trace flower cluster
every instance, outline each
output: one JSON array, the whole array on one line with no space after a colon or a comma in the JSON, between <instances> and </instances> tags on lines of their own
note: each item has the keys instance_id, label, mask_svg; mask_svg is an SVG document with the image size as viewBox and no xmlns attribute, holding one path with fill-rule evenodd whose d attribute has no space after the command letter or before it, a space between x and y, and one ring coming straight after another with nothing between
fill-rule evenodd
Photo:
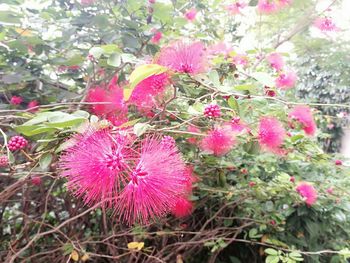
<instances>
[{"instance_id":1,"label":"flower cluster","mask_svg":"<svg viewBox=\"0 0 350 263\"><path fill-rule=\"evenodd\" d=\"M8 147L10 151L14 151L22 149L26 147L28 143L28 142L24 137L20 136L13 136L15 137L11 137L8 143Z\"/></svg>"},{"instance_id":2,"label":"flower cluster","mask_svg":"<svg viewBox=\"0 0 350 263\"><path fill-rule=\"evenodd\" d=\"M77 197L82 197L85 203L90 205L101 202L101 206L112 207L120 219L130 224L138 223L146 223L155 218L163 216L179 206L179 202L183 204L188 194L188 189L191 179L174 140L168 136L162 140L157 137L147 137L137 144L133 143L133 137L126 131L112 131L108 129L99 129L88 127L86 131L72 138L72 146L65 151L61 158L60 163L62 170L61 176L68 178L68 187Z\"/></svg>"}]
</instances>

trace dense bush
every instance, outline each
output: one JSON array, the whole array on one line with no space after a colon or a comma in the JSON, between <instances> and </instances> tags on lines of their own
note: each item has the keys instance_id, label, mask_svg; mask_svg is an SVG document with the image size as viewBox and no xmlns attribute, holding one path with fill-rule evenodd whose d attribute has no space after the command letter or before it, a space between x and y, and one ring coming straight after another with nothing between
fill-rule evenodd
<instances>
[{"instance_id":1,"label":"dense bush","mask_svg":"<svg viewBox=\"0 0 350 263\"><path fill-rule=\"evenodd\" d=\"M306 16L300 11L315 5L314 1L272 1L268 6L261 1L251 1L249 5L207 1L140 2L136 1L44 1L29 6L27 1L7 0L0 14L1 116L0 202L1 260L5 262L70 262L235 262L346 262L350 255L349 248L350 224L349 172L346 161L337 159L323 151L316 139L325 136L316 126L324 121L323 113L312 109L314 104L296 101L293 88L298 84L296 71L284 64L288 54L275 53L275 49L324 14L315 12L305 25L291 34L277 32L272 44L241 52L238 48L242 30L250 17L257 21L255 26L264 25L265 17L277 13L285 17ZM333 105L329 100L326 107L346 109L347 105Z\"/></svg>"}]
</instances>

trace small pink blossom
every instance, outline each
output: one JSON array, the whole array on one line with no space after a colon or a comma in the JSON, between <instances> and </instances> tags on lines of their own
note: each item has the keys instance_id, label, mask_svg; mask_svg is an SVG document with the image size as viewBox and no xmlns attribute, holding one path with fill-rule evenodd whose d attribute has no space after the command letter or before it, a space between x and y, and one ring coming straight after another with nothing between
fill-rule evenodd
<instances>
[{"instance_id":1,"label":"small pink blossom","mask_svg":"<svg viewBox=\"0 0 350 263\"><path fill-rule=\"evenodd\" d=\"M39 104L37 100L33 100L29 102L27 106L28 111L33 113L34 112L38 111L38 107L37 107Z\"/></svg>"},{"instance_id":2,"label":"small pink blossom","mask_svg":"<svg viewBox=\"0 0 350 263\"><path fill-rule=\"evenodd\" d=\"M188 10L187 10L185 14L185 18L190 22L193 22L195 19L197 14L197 10L193 8Z\"/></svg>"},{"instance_id":3,"label":"small pink blossom","mask_svg":"<svg viewBox=\"0 0 350 263\"><path fill-rule=\"evenodd\" d=\"M294 183L295 181L295 177L293 176L291 176L289 180L290 180L290 182Z\"/></svg>"},{"instance_id":4,"label":"small pink blossom","mask_svg":"<svg viewBox=\"0 0 350 263\"><path fill-rule=\"evenodd\" d=\"M184 41L177 41L167 46L162 48L158 57L156 60L156 63L167 67L177 72L183 73L196 74L201 73L205 71L207 65L207 61L205 49L204 45L200 42L189 43Z\"/></svg>"},{"instance_id":5,"label":"small pink blossom","mask_svg":"<svg viewBox=\"0 0 350 263\"><path fill-rule=\"evenodd\" d=\"M173 215L178 218L186 217L187 216L191 214L193 209L193 205L192 202L187 199L183 197L179 197L176 202L175 206L172 210Z\"/></svg>"},{"instance_id":6,"label":"small pink blossom","mask_svg":"<svg viewBox=\"0 0 350 263\"><path fill-rule=\"evenodd\" d=\"M233 58L233 63L236 65L240 65L244 67L248 65L248 59L246 55L240 54L236 54Z\"/></svg>"},{"instance_id":7,"label":"small pink blossom","mask_svg":"<svg viewBox=\"0 0 350 263\"><path fill-rule=\"evenodd\" d=\"M297 76L294 71L287 71L289 72L282 73L281 72L277 78L276 77L275 83L277 88L284 90L290 89L290 88L294 87L297 79Z\"/></svg>"},{"instance_id":8,"label":"small pink blossom","mask_svg":"<svg viewBox=\"0 0 350 263\"><path fill-rule=\"evenodd\" d=\"M242 9L244 9L247 5L248 4L242 1L237 1L233 3L227 6L226 5L226 10L230 12L230 14L234 15L241 14Z\"/></svg>"},{"instance_id":9,"label":"small pink blossom","mask_svg":"<svg viewBox=\"0 0 350 263\"><path fill-rule=\"evenodd\" d=\"M12 96L10 100L10 104L14 105L18 105L22 103L23 102L23 98L19 96Z\"/></svg>"},{"instance_id":10,"label":"small pink blossom","mask_svg":"<svg viewBox=\"0 0 350 263\"><path fill-rule=\"evenodd\" d=\"M41 185L42 179L41 181L41 177L37 176L33 176L31 179L31 183L34 185L38 186Z\"/></svg>"},{"instance_id":11,"label":"small pink blossom","mask_svg":"<svg viewBox=\"0 0 350 263\"><path fill-rule=\"evenodd\" d=\"M264 117L260 120L259 129L259 133L258 137L260 145L264 148L273 152L276 153L280 152L280 148L283 142L286 135L286 132L283 126L276 118L272 117Z\"/></svg>"},{"instance_id":12,"label":"small pink blossom","mask_svg":"<svg viewBox=\"0 0 350 263\"><path fill-rule=\"evenodd\" d=\"M221 116L221 109L219 105L215 104L210 104L206 106L204 110L204 115L208 118L217 118Z\"/></svg>"},{"instance_id":13,"label":"small pink blossom","mask_svg":"<svg viewBox=\"0 0 350 263\"><path fill-rule=\"evenodd\" d=\"M306 134L312 136L316 133L317 127L312 114L311 109L307 106L295 106L289 114L289 118L293 119L300 123L302 127L302 128Z\"/></svg>"},{"instance_id":14,"label":"small pink blossom","mask_svg":"<svg viewBox=\"0 0 350 263\"><path fill-rule=\"evenodd\" d=\"M332 19L328 17L325 17L323 18L320 17L316 19L313 24L314 26L323 32L339 31L339 29L335 24Z\"/></svg>"},{"instance_id":15,"label":"small pink blossom","mask_svg":"<svg viewBox=\"0 0 350 263\"><path fill-rule=\"evenodd\" d=\"M0 158L0 168L3 167L4 167L8 166L9 162L8 157L5 155L1 155Z\"/></svg>"},{"instance_id":16,"label":"small pink blossom","mask_svg":"<svg viewBox=\"0 0 350 263\"><path fill-rule=\"evenodd\" d=\"M151 4L155 4L156 2L156 0L149 0L147 1Z\"/></svg>"},{"instance_id":17,"label":"small pink blossom","mask_svg":"<svg viewBox=\"0 0 350 263\"><path fill-rule=\"evenodd\" d=\"M152 30L152 31L154 34L151 39L151 41L150 39L151 43L155 44L159 44L160 41L163 35L162 32L159 31L155 29Z\"/></svg>"},{"instance_id":18,"label":"small pink blossom","mask_svg":"<svg viewBox=\"0 0 350 263\"><path fill-rule=\"evenodd\" d=\"M335 165L339 166L343 164L342 160L335 160Z\"/></svg>"},{"instance_id":19,"label":"small pink blossom","mask_svg":"<svg viewBox=\"0 0 350 263\"><path fill-rule=\"evenodd\" d=\"M259 0L258 3L257 8L258 6L258 11L259 13L268 15L276 12L277 10L278 12L278 6L276 2L271 0Z\"/></svg>"},{"instance_id":20,"label":"small pink blossom","mask_svg":"<svg viewBox=\"0 0 350 263\"><path fill-rule=\"evenodd\" d=\"M267 58L268 61L271 67L275 69L276 71L280 71L284 66L284 61L282 56L278 53L271 53Z\"/></svg>"},{"instance_id":21,"label":"small pink blossom","mask_svg":"<svg viewBox=\"0 0 350 263\"><path fill-rule=\"evenodd\" d=\"M315 188L309 183L305 182L300 182L296 188L296 190L304 199L306 204L309 206L313 205L317 200L317 192Z\"/></svg>"},{"instance_id":22,"label":"small pink blossom","mask_svg":"<svg viewBox=\"0 0 350 263\"><path fill-rule=\"evenodd\" d=\"M326 189L326 191L327 193L332 195L334 192L334 191L333 187L330 187Z\"/></svg>"},{"instance_id":23,"label":"small pink blossom","mask_svg":"<svg viewBox=\"0 0 350 263\"><path fill-rule=\"evenodd\" d=\"M248 186L249 184L249 187L254 187L256 184L256 182L251 182L253 181L249 182Z\"/></svg>"},{"instance_id":24,"label":"small pink blossom","mask_svg":"<svg viewBox=\"0 0 350 263\"><path fill-rule=\"evenodd\" d=\"M209 153L213 154L217 156L222 156L226 154L232 149L236 142L235 133L234 133L229 125L224 125L226 126L216 128L212 130L202 139L201 144L201 148L205 151Z\"/></svg>"}]
</instances>

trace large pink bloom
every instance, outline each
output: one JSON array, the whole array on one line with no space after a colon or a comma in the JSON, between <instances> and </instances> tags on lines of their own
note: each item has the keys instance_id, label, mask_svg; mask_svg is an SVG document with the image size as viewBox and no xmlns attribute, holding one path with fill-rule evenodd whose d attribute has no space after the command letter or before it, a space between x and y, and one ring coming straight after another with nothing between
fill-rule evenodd
<instances>
[{"instance_id":1,"label":"large pink bloom","mask_svg":"<svg viewBox=\"0 0 350 263\"><path fill-rule=\"evenodd\" d=\"M275 69L276 71L280 71L284 66L284 61L282 56L278 53L271 53L267 58L268 61L271 67Z\"/></svg>"},{"instance_id":2,"label":"large pink bloom","mask_svg":"<svg viewBox=\"0 0 350 263\"><path fill-rule=\"evenodd\" d=\"M153 75L145 79L138 84L133 91L131 96L129 102L136 105L139 111L147 113L156 106L155 98L160 96L164 93L166 85L169 83L169 76L165 73L161 73L163 74Z\"/></svg>"},{"instance_id":3,"label":"large pink bloom","mask_svg":"<svg viewBox=\"0 0 350 263\"><path fill-rule=\"evenodd\" d=\"M280 73L279 75L276 79L275 81L276 87L282 89L282 90L286 90L294 87L297 80L297 76L294 71L288 71L290 72Z\"/></svg>"},{"instance_id":4,"label":"large pink bloom","mask_svg":"<svg viewBox=\"0 0 350 263\"><path fill-rule=\"evenodd\" d=\"M296 190L304 199L306 204L310 206L314 204L317 200L317 196L318 197L316 189L309 183L305 182L300 182L296 188Z\"/></svg>"},{"instance_id":5,"label":"large pink bloom","mask_svg":"<svg viewBox=\"0 0 350 263\"><path fill-rule=\"evenodd\" d=\"M149 137L142 142L140 156L134 168L129 175L129 180L118 199L116 206L116 213L119 213L121 218L130 224L137 222L146 223L155 218L165 215L174 208L179 197L185 195L186 191L186 186L184 183L185 165L176 146L172 144L162 145L161 141L157 138Z\"/></svg>"},{"instance_id":6,"label":"large pink bloom","mask_svg":"<svg viewBox=\"0 0 350 263\"><path fill-rule=\"evenodd\" d=\"M179 197L176 202L175 205L175 206L172 211L175 217L180 218L185 217L191 214L192 210L193 210L193 206L192 202L188 200L189 199L183 197Z\"/></svg>"},{"instance_id":7,"label":"large pink bloom","mask_svg":"<svg viewBox=\"0 0 350 263\"><path fill-rule=\"evenodd\" d=\"M324 17L324 18L319 17L314 21L313 25L323 32L338 31L339 29L335 24L332 19L328 17Z\"/></svg>"},{"instance_id":8,"label":"large pink bloom","mask_svg":"<svg viewBox=\"0 0 350 263\"><path fill-rule=\"evenodd\" d=\"M184 73L194 74L201 73L205 71L207 65L207 61L205 49L204 45L201 42L187 43L183 41L177 41L167 46L162 48L158 57L156 60L156 63L167 67L177 72Z\"/></svg>"},{"instance_id":9,"label":"large pink bloom","mask_svg":"<svg viewBox=\"0 0 350 263\"><path fill-rule=\"evenodd\" d=\"M276 118L272 117L263 117L260 121L259 128L259 132L258 137L260 145L264 148L275 153L279 153L280 152L280 148L286 135L286 132L283 126Z\"/></svg>"},{"instance_id":10,"label":"large pink bloom","mask_svg":"<svg viewBox=\"0 0 350 263\"><path fill-rule=\"evenodd\" d=\"M60 166L63 170L61 176L68 178L68 188L77 196L82 198L86 204L93 204L106 199L106 204L111 205L112 201L111 199L117 196L122 183L126 180L125 174L127 166L126 166L128 159L132 158L132 154L128 146L128 141L126 135L119 133L112 135L110 131L105 129L101 130L97 130L94 128L88 127L86 131L81 134L75 135L70 141L73 145L66 150L61 157L60 162Z\"/></svg>"},{"instance_id":11,"label":"large pink bloom","mask_svg":"<svg viewBox=\"0 0 350 263\"><path fill-rule=\"evenodd\" d=\"M310 135L314 135L317 129L317 127L312 114L311 109L307 106L297 106L293 108L293 109L289 114L289 118L294 119L302 125L302 128L306 134Z\"/></svg>"},{"instance_id":12,"label":"large pink bloom","mask_svg":"<svg viewBox=\"0 0 350 263\"><path fill-rule=\"evenodd\" d=\"M205 151L209 153L213 154L217 156L221 156L224 155L230 151L235 144L236 142L235 133L234 133L229 125L224 125L226 126L216 128L209 132L205 138L201 140L201 148Z\"/></svg>"},{"instance_id":13,"label":"large pink bloom","mask_svg":"<svg viewBox=\"0 0 350 263\"><path fill-rule=\"evenodd\" d=\"M123 89L117 85L117 75L110 81L106 89L98 86L89 90L86 100L88 102L96 102L101 104L93 104L91 107L92 112L98 116L104 117L110 121L115 125L119 125L127 121L127 114L128 110L123 98Z\"/></svg>"}]
</instances>

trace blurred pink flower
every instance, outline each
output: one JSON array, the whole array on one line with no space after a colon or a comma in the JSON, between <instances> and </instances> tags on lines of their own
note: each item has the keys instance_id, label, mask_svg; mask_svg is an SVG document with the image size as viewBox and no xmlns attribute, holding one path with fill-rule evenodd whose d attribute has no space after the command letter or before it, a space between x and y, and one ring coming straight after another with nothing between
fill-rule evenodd
<instances>
[{"instance_id":1,"label":"blurred pink flower","mask_svg":"<svg viewBox=\"0 0 350 263\"><path fill-rule=\"evenodd\" d=\"M236 65L240 65L244 67L248 65L248 59L246 55L242 54L236 54L233 58L233 63Z\"/></svg>"},{"instance_id":2,"label":"blurred pink flower","mask_svg":"<svg viewBox=\"0 0 350 263\"><path fill-rule=\"evenodd\" d=\"M260 121L259 125L259 129L258 136L259 142L262 147L270 151L275 153L279 153L280 152L280 148L286 135L286 132L283 126L276 118L272 117L263 117Z\"/></svg>"},{"instance_id":3,"label":"blurred pink flower","mask_svg":"<svg viewBox=\"0 0 350 263\"><path fill-rule=\"evenodd\" d=\"M342 160L335 160L335 165L339 165L338 166L343 164Z\"/></svg>"},{"instance_id":4,"label":"blurred pink flower","mask_svg":"<svg viewBox=\"0 0 350 263\"><path fill-rule=\"evenodd\" d=\"M311 109L307 106L295 106L289 114L289 118L293 119L300 123L302 126L302 128L307 135L309 135L313 136L315 133L317 129L317 127L312 114Z\"/></svg>"},{"instance_id":5,"label":"blurred pink flower","mask_svg":"<svg viewBox=\"0 0 350 263\"><path fill-rule=\"evenodd\" d=\"M258 3L257 8L258 6L258 12L262 14L271 14L277 11L278 11L278 6L275 1L269 0L259 0Z\"/></svg>"},{"instance_id":6,"label":"blurred pink flower","mask_svg":"<svg viewBox=\"0 0 350 263\"><path fill-rule=\"evenodd\" d=\"M20 96L12 96L10 100L10 104L14 105L18 105L22 103L23 102L23 98Z\"/></svg>"},{"instance_id":7,"label":"blurred pink flower","mask_svg":"<svg viewBox=\"0 0 350 263\"><path fill-rule=\"evenodd\" d=\"M152 109L156 107L156 98L162 96L165 91L165 89L169 82L169 77L167 73L162 73L157 75L153 75L143 80L137 85L133 91L131 96L128 102L135 105L140 112L148 114Z\"/></svg>"},{"instance_id":8,"label":"blurred pink flower","mask_svg":"<svg viewBox=\"0 0 350 263\"><path fill-rule=\"evenodd\" d=\"M276 87L282 89L282 90L286 90L291 88L294 87L297 80L297 76L294 71L287 71L289 72L280 73L278 77L277 77L275 81Z\"/></svg>"},{"instance_id":9,"label":"blurred pink flower","mask_svg":"<svg viewBox=\"0 0 350 263\"><path fill-rule=\"evenodd\" d=\"M268 61L271 67L275 69L276 71L280 71L284 66L284 61L282 55L278 53L271 53L267 58Z\"/></svg>"},{"instance_id":10,"label":"blurred pink flower","mask_svg":"<svg viewBox=\"0 0 350 263\"><path fill-rule=\"evenodd\" d=\"M279 6L281 7L285 7L292 4L293 0L277 0Z\"/></svg>"},{"instance_id":11,"label":"blurred pink flower","mask_svg":"<svg viewBox=\"0 0 350 263\"><path fill-rule=\"evenodd\" d=\"M27 106L28 111L33 113L34 112L38 111L38 107L37 107L39 104L37 100L33 100L29 102Z\"/></svg>"},{"instance_id":12,"label":"blurred pink flower","mask_svg":"<svg viewBox=\"0 0 350 263\"><path fill-rule=\"evenodd\" d=\"M152 31L154 34L151 39L150 41L152 42L150 43L157 44L159 43L161 38L162 38L162 32L158 31L155 29L152 30Z\"/></svg>"},{"instance_id":13,"label":"blurred pink flower","mask_svg":"<svg viewBox=\"0 0 350 263\"><path fill-rule=\"evenodd\" d=\"M204 72L206 68L207 64L207 59L204 46L201 42L187 43L184 41L177 41L167 46L162 48L158 57L156 60L156 63L167 67L177 72L184 73L195 74Z\"/></svg>"},{"instance_id":14,"label":"blurred pink flower","mask_svg":"<svg viewBox=\"0 0 350 263\"><path fill-rule=\"evenodd\" d=\"M201 148L205 151L211 154L213 154L217 156L222 156L226 154L232 149L236 142L235 133L234 133L229 125L224 125L226 126L219 127L212 130L202 139L201 144Z\"/></svg>"},{"instance_id":15,"label":"blurred pink flower","mask_svg":"<svg viewBox=\"0 0 350 263\"><path fill-rule=\"evenodd\" d=\"M128 182L119 197L115 206L115 212L119 214L121 218L129 224L137 223L148 223L151 219L165 215L175 207L178 198L186 194L186 186L184 182L185 165L179 152L176 146L162 147L161 141L153 137L148 137L142 141L140 156L134 168L129 174Z\"/></svg>"},{"instance_id":16,"label":"blurred pink flower","mask_svg":"<svg viewBox=\"0 0 350 263\"><path fill-rule=\"evenodd\" d=\"M89 5L93 4L95 0L82 0L79 2L83 5Z\"/></svg>"},{"instance_id":17,"label":"blurred pink flower","mask_svg":"<svg viewBox=\"0 0 350 263\"><path fill-rule=\"evenodd\" d=\"M195 20L197 14L197 10L193 8L188 10L187 10L185 14L185 18L189 21L191 22Z\"/></svg>"},{"instance_id":18,"label":"blurred pink flower","mask_svg":"<svg viewBox=\"0 0 350 263\"><path fill-rule=\"evenodd\" d=\"M304 199L306 204L310 206L314 204L317 200L317 192L315 188L309 183L305 182L300 182L296 188L296 190Z\"/></svg>"},{"instance_id":19,"label":"blurred pink flower","mask_svg":"<svg viewBox=\"0 0 350 263\"><path fill-rule=\"evenodd\" d=\"M190 124L187 128L187 130L188 132L199 133L201 132L201 130L195 126L191 125ZM191 144L197 144L198 140L198 138L196 137L191 137L186 140Z\"/></svg>"},{"instance_id":20,"label":"blurred pink flower","mask_svg":"<svg viewBox=\"0 0 350 263\"><path fill-rule=\"evenodd\" d=\"M210 45L208 48L208 55L213 56L217 55L221 55L228 56L228 55L233 49L226 44L227 43L222 42L218 42L218 43Z\"/></svg>"},{"instance_id":21,"label":"blurred pink flower","mask_svg":"<svg viewBox=\"0 0 350 263\"><path fill-rule=\"evenodd\" d=\"M316 19L313 24L314 26L323 32L335 31L339 31L339 29L335 24L332 19L328 17L325 17L323 18L320 17Z\"/></svg>"},{"instance_id":22,"label":"blurred pink flower","mask_svg":"<svg viewBox=\"0 0 350 263\"><path fill-rule=\"evenodd\" d=\"M245 8L247 5L248 4L242 1L237 1L233 3L227 6L226 5L226 10L227 10L233 15L241 14L241 9Z\"/></svg>"},{"instance_id":23,"label":"blurred pink flower","mask_svg":"<svg viewBox=\"0 0 350 263\"><path fill-rule=\"evenodd\" d=\"M186 217L187 216L191 214L193 209L193 205L192 202L187 199L183 197L178 197L180 198L177 198L175 206L172 210L173 215L178 218Z\"/></svg>"}]
</instances>

